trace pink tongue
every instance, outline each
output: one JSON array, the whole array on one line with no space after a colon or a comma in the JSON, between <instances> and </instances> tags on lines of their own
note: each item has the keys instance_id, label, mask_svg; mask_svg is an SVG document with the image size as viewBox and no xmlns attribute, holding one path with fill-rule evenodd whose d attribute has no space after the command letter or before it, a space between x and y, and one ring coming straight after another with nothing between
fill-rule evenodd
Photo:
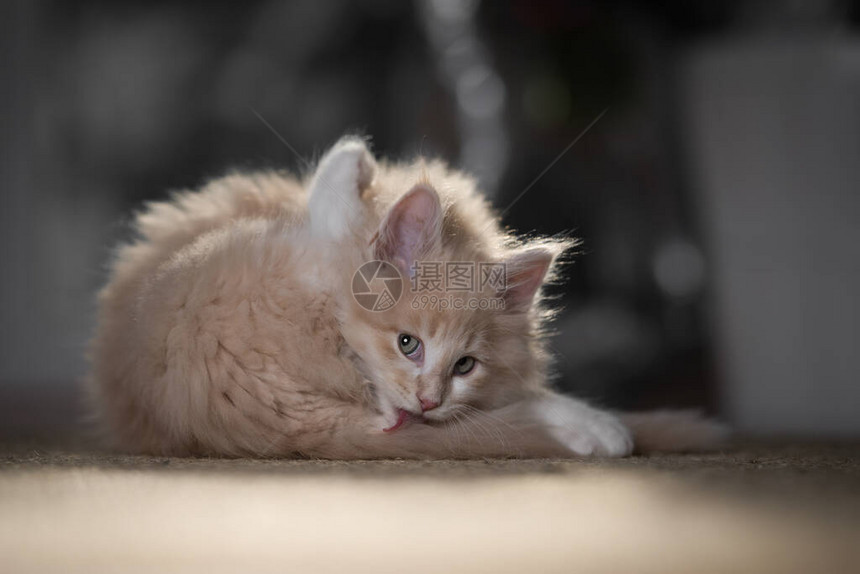
<instances>
[{"instance_id":1,"label":"pink tongue","mask_svg":"<svg viewBox=\"0 0 860 574\"><path fill-rule=\"evenodd\" d=\"M402 426L409 416L408 412L402 409L398 409L398 418L396 422L390 427L382 429L385 432L392 432L396 430Z\"/></svg>"}]
</instances>

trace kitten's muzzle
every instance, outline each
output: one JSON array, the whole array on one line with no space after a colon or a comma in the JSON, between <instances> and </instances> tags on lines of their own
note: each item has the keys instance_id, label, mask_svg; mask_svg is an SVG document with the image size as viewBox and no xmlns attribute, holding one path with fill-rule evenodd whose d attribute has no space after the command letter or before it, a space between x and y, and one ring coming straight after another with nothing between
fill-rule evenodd
<instances>
[{"instance_id":1,"label":"kitten's muzzle","mask_svg":"<svg viewBox=\"0 0 860 574\"><path fill-rule=\"evenodd\" d=\"M421 405L422 413L427 411L432 410L438 407L440 403L436 401L429 399L424 398L420 395L417 395L420 405Z\"/></svg>"}]
</instances>

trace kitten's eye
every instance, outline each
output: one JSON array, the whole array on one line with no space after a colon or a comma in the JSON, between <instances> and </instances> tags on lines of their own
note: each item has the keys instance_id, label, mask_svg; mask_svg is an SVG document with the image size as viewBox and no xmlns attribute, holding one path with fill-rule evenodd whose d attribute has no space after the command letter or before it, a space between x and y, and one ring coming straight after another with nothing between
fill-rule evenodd
<instances>
[{"instance_id":1,"label":"kitten's eye","mask_svg":"<svg viewBox=\"0 0 860 574\"><path fill-rule=\"evenodd\" d=\"M420 349L421 341L417 338L407 334L400 334L398 337L399 348L404 355L408 357L413 356Z\"/></svg>"},{"instance_id":2,"label":"kitten's eye","mask_svg":"<svg viewBox=\"0 0 860 574\"><path fill-rule=\"evenodd\" d=\"M476 362L474 358L470 356L464 356L455 363L454 368L454 375L465 375L472 371L474 367Z\"/></svg>"}]
</instances>

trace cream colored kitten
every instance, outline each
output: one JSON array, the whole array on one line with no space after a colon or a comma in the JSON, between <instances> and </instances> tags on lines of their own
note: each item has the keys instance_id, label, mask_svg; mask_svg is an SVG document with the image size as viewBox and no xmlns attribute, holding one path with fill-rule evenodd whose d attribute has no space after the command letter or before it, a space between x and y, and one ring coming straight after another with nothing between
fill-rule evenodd
<instances>
[{"instance_id":1,"label":"cream colored kitten","mask_svg":"<svg viewBox=\"0 0 860 574\"><path fill-rule=\"evenodd\" d=\"M376 163L361 140L344 137L323 158L307 183L274 173L232 175L212 182L199 192L181 193L168 202L151 204L136 219L140 239L119 249L109 283L101 293L98 329L92 345L91 396L114 444L123 450L171 455L305 456L343 458L389 457L624 456L639 447L683 449L710 446L720 435L719 427L686 412L626 416L627 425L614 415L552 391L546 384L548 359L540 333L547 317L540 304L540 291L559 255L573 243L562 238L520 241L501 230L498 221L470 179L437 163L408 165ZM420 273L447 264L497 271L493 282L439 292ZM378 301L376 311L356 290L398 284L402 290ZM364 286L356 273L360 269L390 273Z\"/></svg>"}]
</instances>

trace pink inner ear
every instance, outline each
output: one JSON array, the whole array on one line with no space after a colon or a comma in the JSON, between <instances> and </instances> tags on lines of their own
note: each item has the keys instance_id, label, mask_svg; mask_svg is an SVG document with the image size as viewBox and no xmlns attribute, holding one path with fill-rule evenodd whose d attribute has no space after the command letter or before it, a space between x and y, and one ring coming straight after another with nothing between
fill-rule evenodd
<instances>
[{"instance_id":1,"label":"pink inner ear","mask_svg":"<svg viewBox=\"0 0 860 574\"><path fill-rule=\"evenodd\" d=\"M543 283L554 257L553 253L540 247L514 256L506 261L506 290L504 294L504 299L514 306L529 305Z\"/></svg>"},{"instance_id":2,"label":"pink inner ear","mask_svg":"<svg viewBox=\"0 0 860 574\"><path fill-rule=\"evenodd\" d=\"M438 235L438 228L441 211L440 201L436 192L431 187L424 185L417 185L408 192L392 207L381 226L375 248L375 254L378 259L390 261L400 268L401 272L411 275L411 265L422 253L426 251Z\"/></svg>"}]
</instances>

